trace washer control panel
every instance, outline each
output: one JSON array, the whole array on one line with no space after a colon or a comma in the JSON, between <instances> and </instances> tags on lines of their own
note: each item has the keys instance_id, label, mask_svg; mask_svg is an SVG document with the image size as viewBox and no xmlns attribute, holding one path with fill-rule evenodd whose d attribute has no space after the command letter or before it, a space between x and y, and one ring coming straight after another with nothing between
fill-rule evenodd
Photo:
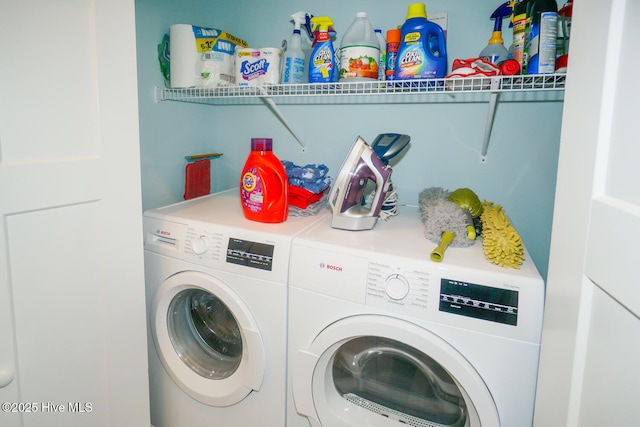
<instances>
[{"instance_id":1,"label":"washer control panel","mask_svg":"<svg viewBox=\"0 0 640 427\"><path fill-rule=\"evenodd\" d=\"M366 304L387 309L396 307L401 308L405 312L414 310L416 315L424 315L424 311L429 308L430 275L427 271L411 266L394 264L382 261L370 261L367 276L367 287Z\"/></svg>"}]
</instances>

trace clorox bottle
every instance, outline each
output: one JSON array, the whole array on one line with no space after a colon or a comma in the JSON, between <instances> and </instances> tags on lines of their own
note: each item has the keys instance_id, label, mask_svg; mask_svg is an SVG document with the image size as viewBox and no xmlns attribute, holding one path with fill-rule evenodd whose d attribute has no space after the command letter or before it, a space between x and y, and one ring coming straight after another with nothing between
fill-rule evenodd
<instances>
[{"instance_id":1,"label":"clorox bottle","mask_svg":"<svg viewBox=\"0 0 640 427\"><path fill-rule=\"evenodd\" d=\"M396 80L423 79L443 78L446 74L447 68L446 42L443 29L438 25L427 20L426 8L424 4L417 3L409 5L406 20L401 29L401 39L396 61L394 75Z\"/></svg>"},{"instance_id":2,"label":"clorox bottle","mask_svg":"<svg viewBox=\"0 0 640 427\"><path fill-rule=\"evenodd\" d=\"M240 197L244 215L249 220L268 223L277 223L284 222L288 216L288 182L286 173L281 161L272 153L272 138L251 138L251 151L244 166L240 182Z\"/></svg>"}]
</instances>

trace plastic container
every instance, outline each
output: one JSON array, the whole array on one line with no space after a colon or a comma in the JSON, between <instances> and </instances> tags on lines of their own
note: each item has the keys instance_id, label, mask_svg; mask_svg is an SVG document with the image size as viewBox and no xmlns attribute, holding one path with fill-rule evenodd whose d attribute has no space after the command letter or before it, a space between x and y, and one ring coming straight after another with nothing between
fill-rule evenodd
<instances>
[{"instance_id":1,"label":"plastic container","mask_svg":"<svg viewBox=\"0 0 640 427\"><path fill-rule=\"evenodd\" d=\"M309 83L325 83L335 81L336 72L335 55L334 48L329 33L329 27L333 25L333 21L328 16L312 17L311 19L313 32L318 28L317 34L315 40L315 46L312 51L309 61L308 74L308 79Z\"/></svg>"},{"instance_id":2,"label":"plastic container","mask_svg":"<svg viewBox=\"0 0 640 427\"><path fill-rule=\"evenodd\" d=\"M386 58L386 80L394 80L395 77L394 74L397 56L399 48L401 36L401 33L399 29L391 29L387 31L387 35Z\"/></svg>"},{"instance_id":3,"label":"plastic container","mask_svg":"<svg viewBox=\"0 0 640 427\"><path fill-rule=\"evenodd\" d=\"M381 29L374 29L375 33L379 43L380 49L380 59L378 65L378 80L382 81L385 80L386 72L386 41Z\"/></svg>"},{"instance_id":4,"label":"plastic container","mask_svg":"<svg viewBox=\"0 0 640 427\"><path fill-rule=\"evenodd\" d=\"M251 150L243 169L240 182L240 198L244 216L250 220L267 223L278 223L286 221L288 214L288 182L286 173L281 161L272 153L272 138L251 138Z\"/></svg>"},{"instance_id":5,"label":"plastic container","mask_svg":"<svg viewBox=\"0 0 640 427\"><path fill-rule=\"evenodd\" d=\"M446 42L444 32L440 26L427 20L425 4L416 3L409 5L406 20L401 29L401 39L395 67L395 79L399 80L445 78L447 68Z\"/></svg>"},{"instance_id":6,"label":"plastic container","mask_svg":"<svg viewBox=\"0 0 640 427\"><path fill-rule=\"evenodd\" d=\"M341 41L340 54L340 81L357 81L378 80L379 65L380 57L380 44L373 28L367 17L366 12L358 12L354 20L345 33Z\"/></svg>"},{"instance_id":7,"label":"plastic container","mask_svg":"<svg viewBox=\"0 0 640 427\"><path fill-rule=\"evenodd\" d=\"M283 66L281 79L281 83L288 84L288 83L295 84L303 83L305 74L305 54L302 48L302 42L300 26L304 24L305 15L304 12L298 12L290 17L294 22L294 30L287 44L287 48L284 54L283 61Z\"/></svg>"},{"instance_id":8,"label":"plastic container","mask_svg":"<svg viewBox=\"0 0 640 427\"><path fill-rule=\"evenodd\" d=\"M479 57L487 61L496 65L508 59L509 57L509 50L503 45L504 41L502 37L502 22L505 17L509 17L512 13L512 8L509 2L506 2L499 6L492 14L490 18L494 20L494 29L486 47L479 53Z\"/></svg>"},{"instance_id":9,"label":"plastic container","mask_svg":"<svg viewBox=\"0 0 640 427\"><path fill-rule=\"evenodd\" d=\"M533 0L530 7L531 30L525 51L527 60L523 68L527 74L550 74L554 73L556 56L558 23L557 4L555 0Z\"/></svg>"},{"instance_id":10,"label":"plastic container","mask_svg":"<svg viewBox=\"0 0 640 427\"><path fill-rule=\"evenodd\" d=\"M522 0L515 4L513 18L513 40L511 56L516 60L521 68L523 65L523 58L526 39L525 41L527 22L527 6L530 0Z\"/></svg>"}]
</instances>

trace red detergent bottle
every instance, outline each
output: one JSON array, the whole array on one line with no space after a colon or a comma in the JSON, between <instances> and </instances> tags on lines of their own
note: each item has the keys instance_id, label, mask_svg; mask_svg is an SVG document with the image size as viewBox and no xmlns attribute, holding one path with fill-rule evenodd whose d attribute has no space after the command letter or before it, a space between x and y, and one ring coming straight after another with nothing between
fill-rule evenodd
<instances>
[{"instance_id":1,"label":"red detergent bottle","mask_svg":"<svg viewBox=\"0 0 640 427\"><path fill-rule=\"evenodd\" d=\"M251 150L243 169L240 182L240 197L244 215L249 220L268 223L278 223L286 221L288 214L288 190L287 177L284 167L281 162L272 152L273 143L271 138L251 138Z\"/></svg>"}]
</instances>

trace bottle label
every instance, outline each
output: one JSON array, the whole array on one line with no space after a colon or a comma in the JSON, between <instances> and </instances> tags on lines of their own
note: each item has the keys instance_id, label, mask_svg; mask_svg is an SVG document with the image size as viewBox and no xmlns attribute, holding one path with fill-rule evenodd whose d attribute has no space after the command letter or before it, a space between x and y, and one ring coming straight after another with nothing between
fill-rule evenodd
<instances>
[{"instance_id":1,"label":"bottle label","mask_svg":"<svg viewBox=\"0 0 640 427\"><path fill-rule=\"evenodd\" d=\"M553 12L543 12L540 16L540 21L533 23L531 29L529 49L527 49L528 59L528 74L549 74L555 71L556 48L557 38L557 13Z\"/></svg>"},{"instance_id":2,"label":"bottle label","mask_svg":"<svg viewBox=\"0 0 640 427\"><path fill-rule=\"evenodd\" d=\"M243 204L249 211L257 213L261 212L263 209L263 201L264 197L263 188L263 184L259 174L255 167L249 167L242 176L242 181L241 200Z\"/></svg>"},{"instance_id":3,"label":"bottle label","mask_svg":"<svg viewBox=\"0 0 640 427\"><path fill-rule=\"evenodd\" d=\"M324 82L331 81L333 77L333 56L334 54L331 43L324 43L315 51L310 61L309 78L310 82Z\"/></svg>"},{"instance_id":4,"label":"bottle label","mask_svg":"<svg viewBox=\"0 0 640 427\"><path fill-rule=\"evenodd\" d=\"M341 48L340 53L340 79L359 78L378 79L380 53L380 49L371 46L359 45L354 45Z\"/></svg>"},{"instance_id":5,"label":"bottle label","mask_svg":"<svg viewBox=\"0 0 640 427\"><path fill-rule=\"evenodd\" d=\"M303 83L304 62L303 58L297 57L286 57L285 59L283 75L283 83Z\"/></svg>"},{"instance_id":6,"label":"bottle label","mask_svg":"<svg viewBox=\"0 0 640 427\"><path fill-rule=\"evenodd\" d=\"M513 57L522 67L523 61L523 57L525 45L526 16L526 14L522 14L524 15L519 15L514 18L513 29Z\"/></svg>"}]
</instances>

